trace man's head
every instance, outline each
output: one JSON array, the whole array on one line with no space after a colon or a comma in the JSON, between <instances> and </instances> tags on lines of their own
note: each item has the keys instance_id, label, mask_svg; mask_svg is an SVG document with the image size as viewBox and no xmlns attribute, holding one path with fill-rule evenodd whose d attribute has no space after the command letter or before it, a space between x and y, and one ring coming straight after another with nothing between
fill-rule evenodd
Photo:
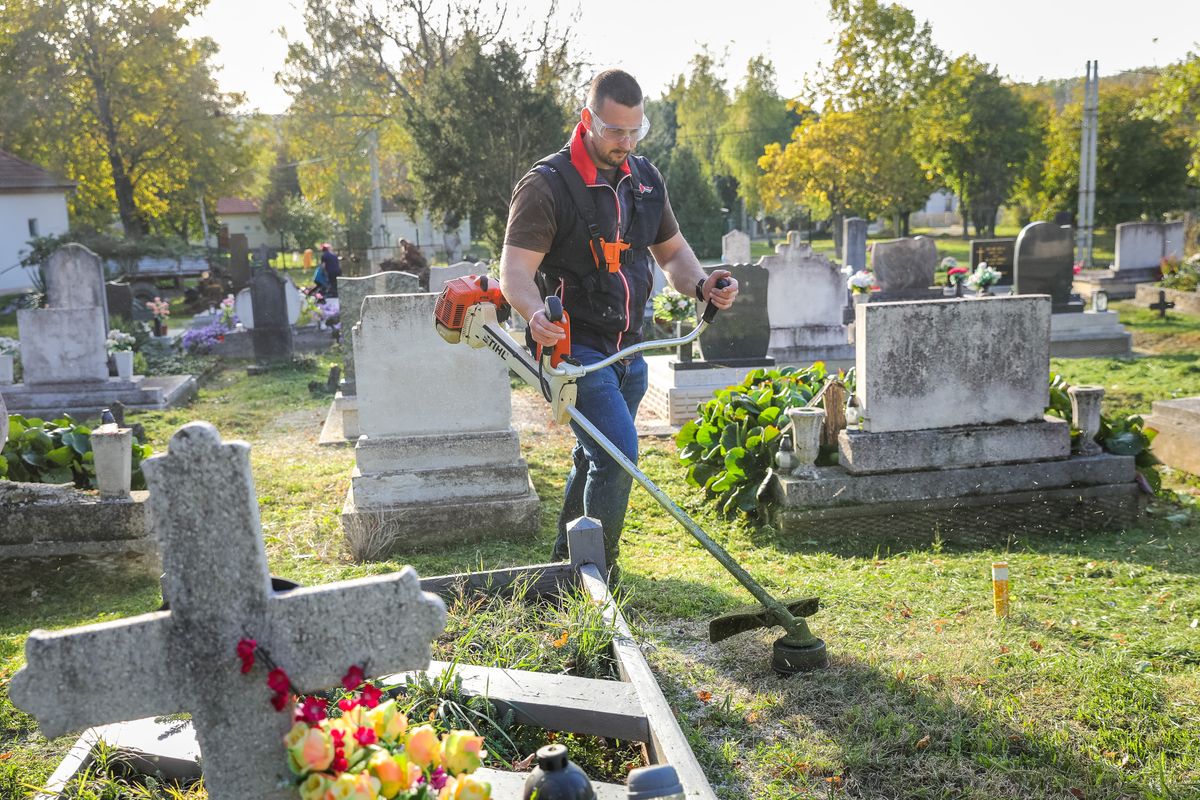
<instances>
[{"instance_id":1,"label":"man's head","mask_svg":"<svg viewBox=\"0 0 1200 800\"><path fill-rule=\"evenodd\" d=\"M332 246L328 243L322 243L319 248L323 251L330 251Z\"/></svg>"},{"instance_id":2,"label":"man's head","mask_svg":"<svg viewBox=\"0 0 1200 800\"><path fill-rule=\"evenodd\" d=\"M598 73L591 83L586 106L580 111L593 155L598 162L611 168L619 167L649 128L644 113L642 92L636 80L624 70L610 69Z\"/></svg>"}]
</instances>

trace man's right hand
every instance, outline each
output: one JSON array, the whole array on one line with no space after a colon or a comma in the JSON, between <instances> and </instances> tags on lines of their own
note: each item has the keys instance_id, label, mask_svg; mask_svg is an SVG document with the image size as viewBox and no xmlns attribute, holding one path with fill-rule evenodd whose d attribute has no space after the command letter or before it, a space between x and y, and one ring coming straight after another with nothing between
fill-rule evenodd
<instances>
[{"instance_id":1,"label":"man's right hand","mask_svg":"<svg viewBox=\"0 0 1200 800\"><path fill-rule=\"evenodd\" d=\"M546 317L545 309L539 309L528 321L529 331L534 341L546 347L554 347L566 334L558 325L549 321Z\"/></svg>"}]
</instances>

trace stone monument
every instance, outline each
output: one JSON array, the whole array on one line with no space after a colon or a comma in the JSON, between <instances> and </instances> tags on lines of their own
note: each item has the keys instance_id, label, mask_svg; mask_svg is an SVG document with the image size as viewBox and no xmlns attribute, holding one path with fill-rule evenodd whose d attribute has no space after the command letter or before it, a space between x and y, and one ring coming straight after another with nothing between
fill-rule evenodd
<instances>
[{"instance_id":1,"label":"stone monument","mask_svg":"<svg viewBox=\"0 0 1200 800\"><path fill-rule=\"evenodd\" d=\"M277 594L272 591L250 466L248 444L223 441L207 423L190 423L173 435L168 453L145 462L154 523L163 554L163 594L170 610L59 631L33 630L26 643L26 665L12 679L9 691L14 704L36 716L41 732L49 738L83 727L186 712L199 744L208 796L214 800L286 800L297 795L290 781L284 737L294 722L290 708L279 713L272 707L262 658L247 675L239 672L235 651L241 639L254 639L300 692L316 692L336 685L351 664L363 666L372 674L428 667L431 641L443 628L447 612L441 599L423 592L413 569Z\"/></svg>"},{"instance_id":2,"label":"stone monument","mask_svg":"<svg viewBox=\"0 0 1200 800\"><path fill-rule=\"evenodd\" d=\"M102 323L106 334L109 328L108 319L108 307L103 263L97 255L82 245L71 243L59 247L49 258L43 269L47 307L54 309L72 309L101 308Z\"/></svg>"},{"instance_id":3,"label":"stone monument","mask_svg":"<svg viewBox=\"0 0 1200 800\"><path fill-rule=\"evenodd\" d=\"M741 230L734 229L725 234L722 238L722 261L727 264L749 264L751 260L751 237Z\"/></svg>"},{"instance_id":4,"label":"stone monument","mask_svg":"<svg viewBox=\"0 0 1200 800\"><path fill-rule=\"evenodd\" d=\"M771 331L769 354L777 363L807 366L816 361L824 361L831 370L853 365L854 349L848 340L847 326L842 323L846 292L846 278L842 270L824 255L814 253L810 245L802 240L798 232L792 231L784 242L777 245L775 254L762 258L757 264L770 272L770 290L768 294L768 313Z\"/></svg>"},{"instance_id":5,"label":"stone monument","mask_svg":"<svg viewBox=\"0 0 1200 800\"><path fill-rule=\"evenodd\" d=\"M433 327L436 294L367 295L354 334L360 436L357 442L350 488L341 517L351 553L359 560L381 558L391 552L433 547L449 542L503 535L531 536L537 531L538 501L511 422L511 389L505 364L490 351L445 343Z\"/></svg>"},{"instance_id":6,"label":"stone monument","mask_svg":"<svg viewBox=\"0 0 1200 800\"><path fill-rule=\"evenodd\" d=\"M970 241L970 268L973 272L981 262L985 262L993 269L1000 273L1000 280L994 285L1004 287L1011 287L1013 282L1013 272L1015 256L1016 238L993 238L991 239L974 239Z\"/></svg>"},{"instance_id":7,"label":"stone monument","mask_svg":"<svg viewBox=\"0 0 1200 800\"><path fill-rule=\"evenodd\" d=\"M446 283L455 279L469 275L488 275L488 264L484 262L459 261L447 267L431 267L429 271L429 291L433 293L440 293Z\"/></svg>"},{"instance_id":8,"label":"stone monument","mask_svg":"<svg viewBox=\"0 0 1200 800\"><path fill-rule=\"evenodd\" d=\"M230 258L230 277L234 289L238 290L249 285L250 279L250 261L248 240L245 234L237 233L231 235L229 244Z\"/></svg>"},{"instance_id":9,"label":"stone monument","mask_svg":"<svg viewBox=\"0 0 1200 800\"><path fill-rule=\"evenodd\" d=\"M250 281L253 326L251 333L255 363L260 366L289 361L293 358L293 340L292 321L289 317L289 292L295 295L295 287L287 280L273 269L265 268L254 272Z\"/></svg>"},{"instance_id":10,"label":"stone monument","mask_svg":"<svg viewBox=\"0 0 1200 800\"><path fill-rule=\"evenodd\" d=\"M936 299L942 296L941 289L933 285L939 261L936 245L932 239L922 236L874 242L871 248L872 269L881 291L871 293L869 302L892 302L896 301Z\"/></svg>"},{"instance_id":11,"label":"stone monument","mask_svg":"<svg viewBox=\"0 0 1200 800\"><path fill-rule=\"evenodd\" d=\"M867 220L857 217L848 217L843 220L843 247L845 272L848 274L866 269L867 259Z\"/></svg>"},{"instance_id":12,"label":"stone monument","mask_svg":"<svg viewBox=\"0 0 1200 800\"><path fill-rule=\"evenodd\" d=\"M1196 476L1200 476L1200 397L1153 401L1151 414L1145 421L1147 427L1157 430L1158 434L1152 442L1151 450L1163 463Z\"/></svg>"},{"instance_id":13,"label":"stone monument","mask_svg":"<svg viewBox=\"0 0 1200 800\"><path fill-rule=\"evenodd\" d=\"M367 296L416 293L420 291L418 277L409 273L397 271L385 271L365 276L339 279L340 323L343 363L343 375L339 390L332 401L319 441L322 446L357 440L360 433L356 392L356 373L354 357L354 330L360 320L363 302Z\"/></svg>"},{"instance_id":14,"label":"stone monument","mask_svg":"<svg viewBox=\"0 0 1200 800\"><path fill-rule=\"evenodd\" d=\"M1133 456L1071 454L1070 424L1046 415L1050 351L1051 299L1043 295L857 305L856 421L839 434L839 465L779 477L773 489L779 502L778 520L784 531L802 531L832 521L848 534L877 536L879 529L928 535L993 530L1048 530L1063 527L1123 526L1138 516L1146 501L1136 482Z\"/></svg>"},{"instance_id":15,"label":"stone monument","mask_svg":"<svg viewBox=\"0 0 1200 800\"><path fill-rule=\"evenodd\" d=\"M1161 274L1161 265L1164 259L1182 260L1184 253L1185 227L1183 221L1161 222L1123 222L1116 226L1115 261L1111 268L1084 270L1074 279L1075 288L1082 296L1090 296L1092 291L1104 290L1110 299L1127 299L1135 296L1138 285L1157 282Z\"/></svg>"}]
</instances>

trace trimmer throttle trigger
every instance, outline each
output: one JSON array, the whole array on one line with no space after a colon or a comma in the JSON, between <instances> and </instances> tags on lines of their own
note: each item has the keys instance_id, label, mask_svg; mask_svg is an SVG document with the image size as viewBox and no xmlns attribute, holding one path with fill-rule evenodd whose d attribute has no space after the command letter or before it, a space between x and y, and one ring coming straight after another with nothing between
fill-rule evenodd
<instances>
[{"instance_id":1,"label":"trimmer throttle trigger","mask_svg":"<svg viewBox=\"0 0 1200 800\"><path fill-rule=\"evenodd\" d=\"M564 335L554 346L550 354L550 367L557 367L565 358L569 357L571 349L570 336L570 323L569 316L563 307L561 300L557 295L550 295L545 298L544 309L546 320L560 329ZM543 346L538 344L538 359L541 360L543 353Z\"/></svg>"}]
</instances>

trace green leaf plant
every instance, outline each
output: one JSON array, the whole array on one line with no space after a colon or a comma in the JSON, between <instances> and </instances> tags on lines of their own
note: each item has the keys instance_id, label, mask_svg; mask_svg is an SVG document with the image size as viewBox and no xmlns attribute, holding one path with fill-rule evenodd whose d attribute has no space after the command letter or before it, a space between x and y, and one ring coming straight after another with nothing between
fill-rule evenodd
<instances>
[{"instance_id":1,"label":"green leaf plant","mask_svg":"<svg viewBox=\"0 0 1200 800\"><path fill-rule=\"evenodd\" d=\"M97 487L93 455L90 440L91 429L74 421L69 415L50 421L9 414L9 433L0 456L0 479L36 483L73 483L77 488L90 489ZM145 489L145 480L141 467L141 462L153 452L151 446L139 443L135 438L132 444L132 489Z\"/></svg>"}]
</instances>

